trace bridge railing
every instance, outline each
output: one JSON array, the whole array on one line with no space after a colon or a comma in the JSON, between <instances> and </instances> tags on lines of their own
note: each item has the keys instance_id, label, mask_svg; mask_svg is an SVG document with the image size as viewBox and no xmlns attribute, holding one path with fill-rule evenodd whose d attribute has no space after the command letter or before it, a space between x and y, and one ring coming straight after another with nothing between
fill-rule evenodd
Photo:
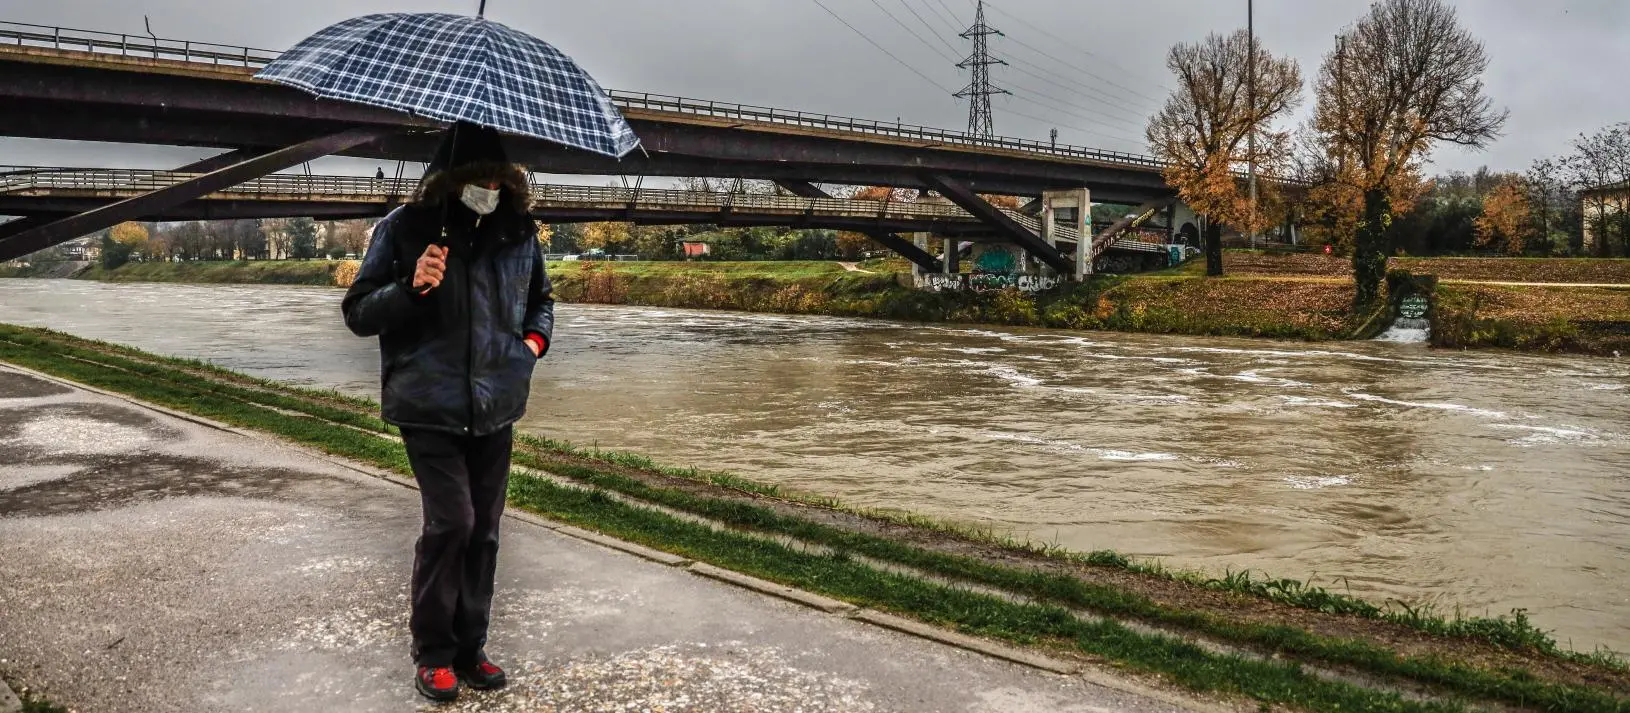
<instances>
[{"instance_id":1,"label":"bridge railing","mask_svg":"<svg viewBox=\"0 0 1630 713\"><path fill-rule=\"evenodd\" d=\"M982 137L973 134L899 122L884 122L829 114L798 111L650 93L610 90L609 95L621 109L637 108L678 113L894 137L931 144L1008 149L1030 153L1158 169L1166 164L1151 156L1011 137ZM283 54L279 51L227 45L0 21L0 45L30 46L253 68L263 67Z\"/></svg>"},{"instance_id":2,"label":"bridge railing","mask_svg":"<svg viewBox=\"0 0 1630 713\"><path fill-rule=\"evenodd\" d=\"M280 52L212 43L164 39L151 36L120 34L0 21L0 44L74 50L127 56L259 68L280 56Z\"/></svg>"},{"instance_id":3,"label":"bridge railing","mask_svg":"<svg viewBox=\"0 0 1630 713\"><path fill-rule=\"evenodd\" d=\"M881 135L939 144L1001 148L1122 164L1128 164L1159 169L1165 166L1164 162L1150 156L1008 137L982 137L961 132L899 122L884 122L833 115L647 93L608 90L610 97L621 108L638 108L687 114Z\"/></svg>"},{"instance_id":4,"label":"bridge railing","mask_svg":"<svg viewBox=\"0 0 1630 713\"><path fill-rule=\"evenodd\" d=\"M157 190L193 178L199 174L145 169L82 169L11 167L0 167L0 191L38 190L133 191L137 192ZM280 174L269 175L226 189L221 193L254 193L259 194L373 196L411 195L417 186L417 179L377 179L369 177L295 174Z\"/></svg>"},{"instance_id":5,"label":"bridge railing","mask_svg":"<svg viewBox=\"0 0 1630 713\"><path fill-rule=\"evenodd\" d=\"M894 217L912 219L971 220L971 216L959 207L946 204L802 197L772 194L708 192L658 188L606 187L533 183L531 190L533 202L549 205L588 205L613 208L700 210L713 211L738 210L794 214L811 213L860 217ZM57 190L95 192L147 192L177 184L199 174L147 169L101 169L0 166L0 192ZM304 197L321 196L385 200L393 196L411 196L417 188L418 179L378 179L369 177L278 173L269 175L222 190L219 194Z\"/></svg>"},{"instance_id":6,"label":"bridge railing","mask_svg":"<svg viewBox=\"0 0 1630 713\"><path fill-rule=\"evenodd\" d=\"M791 213L812 213L866 217L939 218L957 220L972 219L969 214L954 205L831 198L806 198L788 195L694 191L675 189L536 184L533 188L533 201L546 204L597 204L609 206L633 206L647 209L663 207Z\"/></svg>"}]
</instances>

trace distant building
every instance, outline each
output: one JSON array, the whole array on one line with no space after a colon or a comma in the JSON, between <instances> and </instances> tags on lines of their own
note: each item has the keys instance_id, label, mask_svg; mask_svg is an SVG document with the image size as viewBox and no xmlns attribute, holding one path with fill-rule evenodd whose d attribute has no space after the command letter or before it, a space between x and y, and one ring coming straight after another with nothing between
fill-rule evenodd
<instances>
[{"instance_id":1,"label":"distant building","mask_svg":"<svg viewBox=\"0 0 1630 713\"><path fill-rule=\"evenodd\" d=\"M1603 250L1598 247L1598 239L1608 240L1599 235L1604 216L1609 224L1617 223L1626 212L1630 210L1630 181L1601 186L1580 192L1581 208L1583 219L1583 252L1587 255L1611 255L1615 252L1610 240ZM1612 235L1611 226L1608 237Z\"/></svg>"},{"instance_id":2,"label":"distant building","mask_svg":"<svg viewBox=\"0 0 1630 713\"><path fill-rule=\"evenodd\" d=\"M75 261L95 261L100 259L100 238L82 237L69 242L63 245L63 254L67 259Z\"/></svg>"}]
</instances>

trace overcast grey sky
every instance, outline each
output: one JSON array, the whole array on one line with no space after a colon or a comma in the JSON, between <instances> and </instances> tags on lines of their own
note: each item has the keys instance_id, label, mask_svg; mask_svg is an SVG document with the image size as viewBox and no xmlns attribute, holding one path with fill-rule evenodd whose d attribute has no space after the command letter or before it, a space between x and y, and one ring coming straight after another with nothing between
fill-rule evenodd
<instances>
[{"instance_id":1,"label":"overcast grey sky","mask_svg":"<svg viewBox=\"0 0 1630 713\"><path fill-rule=\"evenodd\" d=\"M487 16L547 40L575 58L605 86L955 128L966 126L967 104L949 95L968 81L949 59L968 48L951 30L971 23L973 0L750 0L489 0ZM1163 55L1171 44L1244 27L1246 0L995 0L987 5L988 21L1007 35L992 39L992 48L1013 63L993 70L997 83L1016 93L994 101L998 134L1044 139L1056 127L1062 142L1141 152L1143 122L1169 90ZM1456 0L1461 22L1486 45L1493 63L1486 78L1491 97L1512 113L1503 138L1483 154L1440 149L1433 170L1468 170L1484 164L1503 169L1522 169L1534 158L1561 153L1576 134L1630 118L1630 94L1622 90L1630 67L1630 0ZM476 0L0 0L0 20L139 34L146 14L158 36L283 49L325 25L356 15L384 11L475 12ZM1297 58L1310 81L1337 31L1366 11L1364 0L1256 0L1257 29L1265 48ZM164 166L186 158L188 152L0 140L0 163ZM820 3L903 61L907 69L821 8ZM1306 90L1303 115L1313 102Z\"/></svg>"}]
</instances>

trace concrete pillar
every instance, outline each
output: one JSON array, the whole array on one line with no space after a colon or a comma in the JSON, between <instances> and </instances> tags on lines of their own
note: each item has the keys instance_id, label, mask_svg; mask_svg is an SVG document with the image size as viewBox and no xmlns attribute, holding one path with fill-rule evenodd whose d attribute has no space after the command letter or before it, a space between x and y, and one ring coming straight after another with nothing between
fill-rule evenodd
<instances>
[{"instance_id":1,"label":"concrete pillar","mask_svg":"<svg viewBox=\"0 0 1630 713\"><path fill-rule=\"evenodd\" d=\"M1081 281L1093 271L1089 253L1094 235L1091 217L1091 209L1090 190L1083 188L1079 191L1076 226L1077 234L1079 238L1076 244L1075 267L1075 281Z\"/></svg>"},{"instance_id":2,"label":"concrete pillar","mask_svg":"<svg viewBox=\"0 0 1630 713\"><path fill-rule=\"evenodd\" d=\"M1069 190L1043 192L1042 240L1056 247L1055 237L1056 231L1055 221L1056 211L1061 208L1075 208L1075 217L1073 223L1077 233L1074 279L1079 280L1091 273L1091 265L1088 256L1091 244L1091 210L1090 191L1085 188Z\"/></svg>"},{"instance_id":3,"label":"concrete pillar","mask_svg":"<svg viewBox=\"0 0 1630 713\"><path fill-rule=\"evenodd\" d=\"M926 252L928 245L928 233L913 233L912 238L914 245ZM923 267L912 261L912 274L915 282L920 282L916 279L921 277L923 273Z\"/></svg>"},{"instance_id":4,"label":"concrete pillar","mask_svg":"<svg viewBox=\"0 0 1630 713\"><path fill-rule=\"evenodd\" d=\"M943 273L949 275L957 272L955 249L955 241L949 237L942 240L942 251L941 260Z\"/></svg>"},{"instance_id":5,"label":"concrete pillar","mask_svg":"<svg viewBox=\"0 0 1630 713\"><path fill-rule=\"evenodd\" d=\"M1049 195L1044 193L1041 214L1040 212L1041 240L1049 245L1054 245L1056 212Z\"/></svg>"}]
</instances>

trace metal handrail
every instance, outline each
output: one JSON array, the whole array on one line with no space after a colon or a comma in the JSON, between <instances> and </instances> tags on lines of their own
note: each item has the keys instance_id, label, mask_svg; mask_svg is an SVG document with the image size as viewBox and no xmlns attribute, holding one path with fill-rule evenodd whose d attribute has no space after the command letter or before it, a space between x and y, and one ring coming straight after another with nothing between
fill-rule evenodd
<instances>
[{"instance_id":1,"label":"metal handrail","mask_svg":"<svg viewBox=\"0 0 1630 713\"><path fill-rule=\"evenodd\" d=\"M535 184L530 188L534 203L649 208L676 207L715 210L764 210L791 213L816 212L827 215L972 220L972 216L954 205L935 203L910 203L831 198L806 198L772 194L724 193L664 189ZM146 169L107 169L16 167L0 166L0 192L50 190L145 192L171 186L200 174ZM277 173L255 179L218 192L225 195L317 195L377 198L382 201L390 197L411 195L417 187L417 179L379 179L370 177Z\"/></svg>"},{"instance_id":2,"label":"metal handrail","mask_svg":"<svg viewBox=\"0 0 1630 713\"><path fill-rule=\"evenodd\" d=\"M690 99L676 96L608 89L608 94L621 109L636 108L816 128L822 128L919 140L932 143L1010 149L1073 158L1079 158L1159 169L1167 164L1151 156L1009 137L982 137L966 133L900 122L886 122L725 102Z\"/></svg>"},{"instance_id":3,"label":"metal handrail","mask_svg":"<svg viewBox=\"0 0 1630 713\"><path fill-rule=\"evenodd\" d=\"M126 56L133 56L255 68L261 67L277 58L281 52L230 45L63 28L59 27L0 21L0 43L21 46L47 47Z\"/></svg>"},{"instance_id":4,"label":"metal handrail","mask_svg":"<svg viewBox=\"0 0 1630 713\"><path fill-rule=\"evenodd\" d=\"M609 90L608 94L620 109L635 108L791 126L798 126L906 139L932 144L1005 149L1062 158L1079 159L1161 170L1168 164L1152 156L1010 137L982 137L973 134L899 122L884 122L834 115L640 92ZM280 51L0 21L0 44L42 47L255 68L263 67L281 55Z\"/></svg>"}]
</instances>

